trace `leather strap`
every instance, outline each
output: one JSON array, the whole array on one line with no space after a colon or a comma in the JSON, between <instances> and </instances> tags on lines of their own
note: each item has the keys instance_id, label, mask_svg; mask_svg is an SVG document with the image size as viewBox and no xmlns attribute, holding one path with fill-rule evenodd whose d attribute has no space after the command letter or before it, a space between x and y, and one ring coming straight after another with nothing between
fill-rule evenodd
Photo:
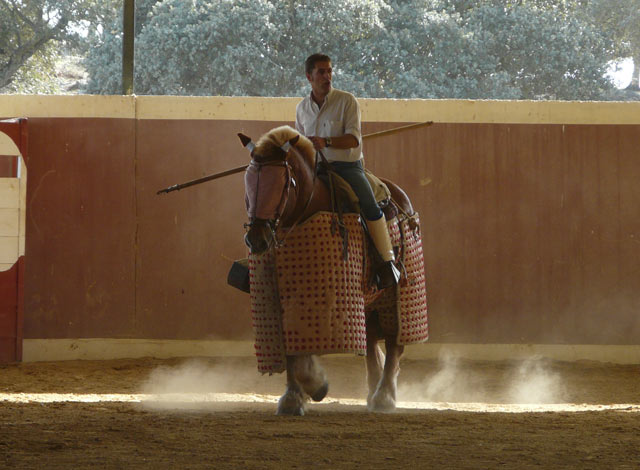
<instances>
[{"instance_id":1,"label":"leather strap","mask_svg":"<svg viewBox=\"0 0 640 470\"><path fill-rule=\"evenodd\" d=\"M315 185L317 177L317 171L318 153L316 153L315 159L313 167L313 174L311 190L310 194L306 201L304 206L298 217L291 226L285 233L279 241L276 237L276 245L280 246L284 243L286 238L289 234L298 224L302 219L302 217L309 206L313 197L315 190ZM302 156L295 147L291 147L291 150L295 152L302 160L303 158Z\"/></svg>"},{"instance_id":2,"label":"leather strap","mask_svg":"<svg viewBox=\"0 0 640 470\"><path fill-rule=\"evenodd\" d=\"M332 213L331 232L334 236L337 229L343 241L343 259L345 262L348 258L348 241L349 233L343 220L342 207L338 200L336 187L334 183L334 179L336 172L332 169L330 164L326 158L319 149L316 155L320 155L323 166L328 174ZM337 220L335 215L337 212Z\"/></svg>"}]
</instances>

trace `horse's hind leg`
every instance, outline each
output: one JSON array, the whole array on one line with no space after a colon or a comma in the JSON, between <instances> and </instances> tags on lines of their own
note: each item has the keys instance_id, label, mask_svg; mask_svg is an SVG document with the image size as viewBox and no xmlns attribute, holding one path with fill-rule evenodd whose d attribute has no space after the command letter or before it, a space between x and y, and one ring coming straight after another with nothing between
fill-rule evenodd
<instances>
[{"instance_id":1,"label":"horse's hind leg","mask_svg":"<svg viewBox=\"0 0 640 470\"><path fill-rule=\"evenodd\" d=\"M399 363L405 347L397 344L395 337L385 337L386 356L382 376L368 405L369 410L379 412L390 412L395 410L396 406L397 379L400 368Z\"/></svg>"},{"instance_id":2,"label":"horse's hind leg","mask_svg":"<svg viewBox=\"0 0 640 470\"><path fill-rule=\"evenodd\" d=\"M326 375L316 356L312 355L306 355L302 356L297 356L294 365L295 380L299 383L306 394L310 396L313 401L319 402L327 395L329 386Z\"/></svg>"},{"instance_id":3,"label":"horse's hind leg","mask_svg":"<svg viewBox=\"0 0 640 470\"><path fill-rule=\"evenodd\" d=\"M303 392L295 377L295 364L297 360L297 356L286 356L286 372L287 382L285 394L279 399L276 415L285 415L302 416L305 412L305 400Z\"/></svg>"}]
</instances>

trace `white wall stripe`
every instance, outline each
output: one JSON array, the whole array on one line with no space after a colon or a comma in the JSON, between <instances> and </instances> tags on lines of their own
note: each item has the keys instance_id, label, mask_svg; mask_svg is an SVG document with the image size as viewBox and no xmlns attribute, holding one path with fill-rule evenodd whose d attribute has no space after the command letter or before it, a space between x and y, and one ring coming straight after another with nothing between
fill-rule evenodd
<instances>
[{"instance_id":1,"label":"white wall stripe","mask_svg":"<svg viewBox=\"0 0 640 470\"><path fill-rule=\"evenodd\" d=\"M227 120L281 121L293 122L295 114L295 107L301 98L231 97L132 96L60 95L0 95L0 117L61 118L89 118ZM580 102L534 101L460 100L428 100L360 99L363 122L417 122L428 121L452 123L572 124L640 124L640 102Z\"/></svg>"}]
</instances>

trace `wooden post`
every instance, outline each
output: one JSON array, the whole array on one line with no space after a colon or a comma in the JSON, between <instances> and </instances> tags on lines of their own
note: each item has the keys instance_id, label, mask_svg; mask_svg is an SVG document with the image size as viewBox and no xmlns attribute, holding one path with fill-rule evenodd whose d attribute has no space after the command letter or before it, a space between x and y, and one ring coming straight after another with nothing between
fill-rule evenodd
<instances>
[{"instance_id":1,"label":"wooden post","mask_svg":"<svg viewBox=\"0 0 640 470\"><path fill-rule=\"evenodd\" d=\"M128 95L133 94L134 76L134 43L135 11L135 0L124 0L123 9L123 43L122 66L122 83L123 95Z\"/></svg>"}]
</instances>

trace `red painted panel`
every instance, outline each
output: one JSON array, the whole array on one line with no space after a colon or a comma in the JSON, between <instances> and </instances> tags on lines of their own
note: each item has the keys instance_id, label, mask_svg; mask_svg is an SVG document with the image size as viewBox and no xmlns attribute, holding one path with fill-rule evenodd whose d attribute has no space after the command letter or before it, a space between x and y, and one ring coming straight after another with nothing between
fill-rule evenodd
<instances>
[{"instance_id":1,"label":"red painted panel","mask_svg":"<svg viewBox=\"0 0 640 470\"><path fill-rule=\"evenodd\" d=\"M20 319L19 285L20 271L20 267L22 264L22 257L8 270L0 272L0 363L19 361L21 358L21 344L22 340L19 329Z\"/></svg>"},{"instance_id":2,"label":"red painted panel","mask_svg":"<svg viewBox=\"0 0 640 470\"><path fill-rule=\"evenodd\" d=\"M640 166L636 149L640 126L586 126L443 123L365 142L366 165L376 173L402 185L421 215L433 342L636 344L640 333L640 273L636 267L639 251ZM245 220L242 173L158 197L158 189L247 163L249 158L235 136L240 130L254 137L281 123L195 120L33 119L31 129L32 157L29 169L25 335L30 338L121 337L176 339L249 339L252 335L248 296L226 285L226 273L233 259L245 256L242 226ZM364 133L400 126L394 123L365 123Z\"/></svg>"},{"instance_id":3,"label":"red painted panel","mask_svg":"<svg viewBox=\"0 0 640 470\"><path fill-rule=\"evenodd\" d=\"M27 193L25 297L24 334L26 338L124 337L135 337L135 272L134 263L136 244L135 158L135 120L115 119L65 119L35 118L30 120L30 164L28 168L29 183Z\"/></svg>"},{"instance_id":4,"label":"red painted panel","mask_svg":"<svg viewBox=\"0 0 640 470\"><path fill-rule=\"evenodd\" d=\"M155 195L158 189L249 163L250 156L235 135L240 131L256 139L263 133L282 123L267 122L213 121L144 121L138 122L138 166L137 197L139 213L136 310L138 330L142 337L187 339L192 338L251 339L252 331L248 295L226 285L226 277L233 260L246 256L243 226L245 219L243 172L169 194Z\"/></svg>"},{"instance_id":5,"label":"red painted panel","mask_svg":"<svg viewBox=\"0 0 640 470\"><path fill-rule=\"evenodd\" d=\"M17 162L18 160L16 156L10 155L0 155L0 177L4 177L13 178L17 176Z\"/></svg>"},{"instance_id":6,"label":"red painted panel","mask_svg":"<svg viewBox=\"0 0 640 470\"><path fill-rule=\"evenodd\" d=\"M638 213L640 166L634 146L640 136L640 126L467 124L436 124L425 129L387 137L374 145L364 144L367 166L404 186L422 217L432 338L433 342L620 344L637 344L640 333L640 272L636 267L640 254ZM391 125L377 124L368 128L374 131Z\"/></svg>"},{"instance_id":7,"label":"red painted panel","mask_svg":"<svg viewBox=\"0 0 640 470\"><path fill-rule=\"evenodd\" d=\"M29 156L28 147L28 119L24 118L12 118L8 119L0 120L0 131L8 135L12 139L24 158L27 165Z\"/></svg>"}]
</instances>

